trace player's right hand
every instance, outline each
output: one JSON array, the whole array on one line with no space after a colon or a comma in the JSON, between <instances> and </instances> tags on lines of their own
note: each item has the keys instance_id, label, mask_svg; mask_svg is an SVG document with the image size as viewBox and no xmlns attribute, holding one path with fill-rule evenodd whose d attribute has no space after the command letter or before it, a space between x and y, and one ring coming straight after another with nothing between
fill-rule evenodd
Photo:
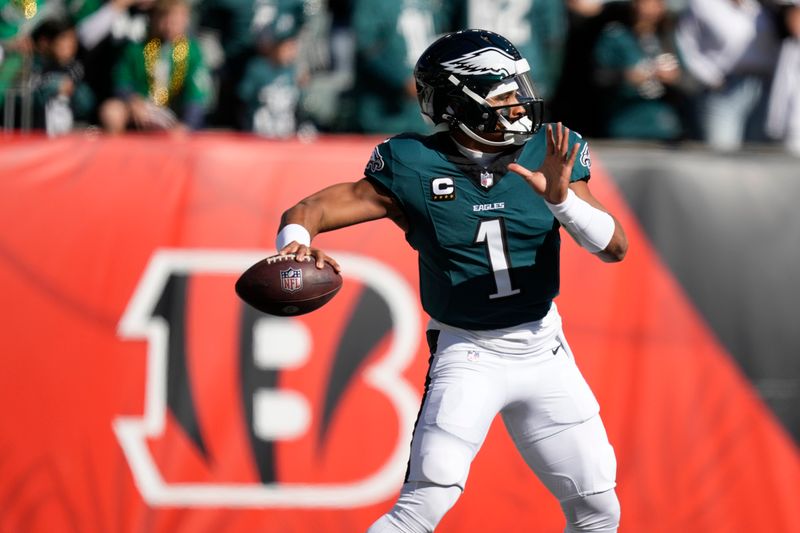
<instances>
[{"instance_id":1,"label":"player's right hand","mask_svg":"<svg viewBox=\"0 0 800 533\"><path fill-rule=\"evenodd\" d=\"M337 273L341 273L341 268L336 260L329 256L323 251L317 248L310 247L299 243L294 240L279 251L280 255L294 254L296 260L301 261L307 256L312 257L314 260L317 268L322 269L326 263L330 264Z\"/></svg>"}]
</instances>

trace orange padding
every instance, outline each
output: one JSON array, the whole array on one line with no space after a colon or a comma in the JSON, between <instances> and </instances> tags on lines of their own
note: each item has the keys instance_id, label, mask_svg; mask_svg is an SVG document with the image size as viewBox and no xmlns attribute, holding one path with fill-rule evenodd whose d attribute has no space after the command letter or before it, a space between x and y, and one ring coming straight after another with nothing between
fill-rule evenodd
<instances>
[{"instance_id":1,"label":"orange padding","mask_svg":"<svg viewBox=\"0 0 800 533\"><path fill-rule=\"evenodd\" d=\"M168 136L7 138L0 144L0 257L2 370L0 374L0 531L280 532L349 533L363 530L392 504L405 468L408 440L427 369L425 318L416 301L417 264L400 231L386 220L323 235L314 242L343 258L345 286L322 310L287 323L253 320L233 293L233 280L248 263L271 252L281 211L324 185L359 178L378 138L324 138L311 144L273 142L225 133L180 138ZM591 188L626 227L631 249L623 264L605 265L564 237L561 307L567 335L581 367L601 403L603 417L618 458L618 491L622 506L622 533L800 532L800 458L795 447L716 340L655 253L599 163L595 162ZM465 493L437 532L552 532L564 529L559 506L523 464L498 419L474 464ZM287 402L257 404L258 392L293 392Z\"/></svg>"}]
</instances>

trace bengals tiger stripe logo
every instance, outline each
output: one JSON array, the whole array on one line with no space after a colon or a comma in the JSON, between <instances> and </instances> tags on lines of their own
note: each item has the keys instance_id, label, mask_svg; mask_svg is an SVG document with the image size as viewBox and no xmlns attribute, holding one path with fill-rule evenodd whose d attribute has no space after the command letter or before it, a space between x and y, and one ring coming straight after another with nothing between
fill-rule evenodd
<instances>
[{"instance_id":1,"label":"bengals tiger stripe logo","mask_svg":"<svg viewBox=\"0 0 800 533\"><path fill-rule=\"evenodd\" d=\"M419 407L419 393L402 375L421 345L420 320L415 292L391 267L370 257L332 252L342 266L345 284L338 298L321 309L301 317L286 318L263 315L237 298L233 286L240 273L269 253L262 251L159 250L152 256L119 323L118 334L123 340L142 343L147 361L143 416L120 416L112 424L138 488L147 503L154 506L186 506L343 508L364 506L392 497L402 482L413 424Z\"/></svg>"}]
</instances>

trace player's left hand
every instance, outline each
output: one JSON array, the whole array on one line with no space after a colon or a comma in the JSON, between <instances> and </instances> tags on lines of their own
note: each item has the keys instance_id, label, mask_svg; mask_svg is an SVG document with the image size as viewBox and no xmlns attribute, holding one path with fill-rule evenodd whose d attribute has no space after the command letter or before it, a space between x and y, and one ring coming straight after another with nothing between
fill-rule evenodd
<instances>
[{"instance_id":1,"label":"player's left hand","mask_svg":"<svg viewBox=\"0 0 800 533\"><path fill-rule=\"evenodd\" d=\"M580 146L577 142L570 148L569 143L569 129L560 122L554 127L548 123L546 130L546 155L540 168L536 170L527 169L517 163L511 163L507 169L523 177L539 195L552 204L562 203L566 198L572 170L578 154Z\"/></svg>"}]
</instances>

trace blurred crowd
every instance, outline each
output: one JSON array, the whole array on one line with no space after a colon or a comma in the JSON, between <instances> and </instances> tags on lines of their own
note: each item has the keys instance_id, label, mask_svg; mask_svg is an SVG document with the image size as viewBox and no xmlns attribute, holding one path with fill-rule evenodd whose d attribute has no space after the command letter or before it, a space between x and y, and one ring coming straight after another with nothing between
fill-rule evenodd
<instances>
[{"instance_id":1,"label":"blurred crowd","mask_svg":"<svg viewBox=\"0 0 800 533\"><path fill-rule=\"evenodd\" d=\"M113 134L127 131L222 129L248 131L268 138L313 137L317 132L394 133L402 131L428 131L418 109L412 66L423 50L442 33L468 27L493 30L509 38L529 60L538 92L545 99L547 116L589 136L678 142L697 139L720 151L737 150L744 142L770 142L800 156L800 0L140 0L0 0L0 105L5 129L42 129L52 136L85 127Z\"/></svg>"}]
</instances>

